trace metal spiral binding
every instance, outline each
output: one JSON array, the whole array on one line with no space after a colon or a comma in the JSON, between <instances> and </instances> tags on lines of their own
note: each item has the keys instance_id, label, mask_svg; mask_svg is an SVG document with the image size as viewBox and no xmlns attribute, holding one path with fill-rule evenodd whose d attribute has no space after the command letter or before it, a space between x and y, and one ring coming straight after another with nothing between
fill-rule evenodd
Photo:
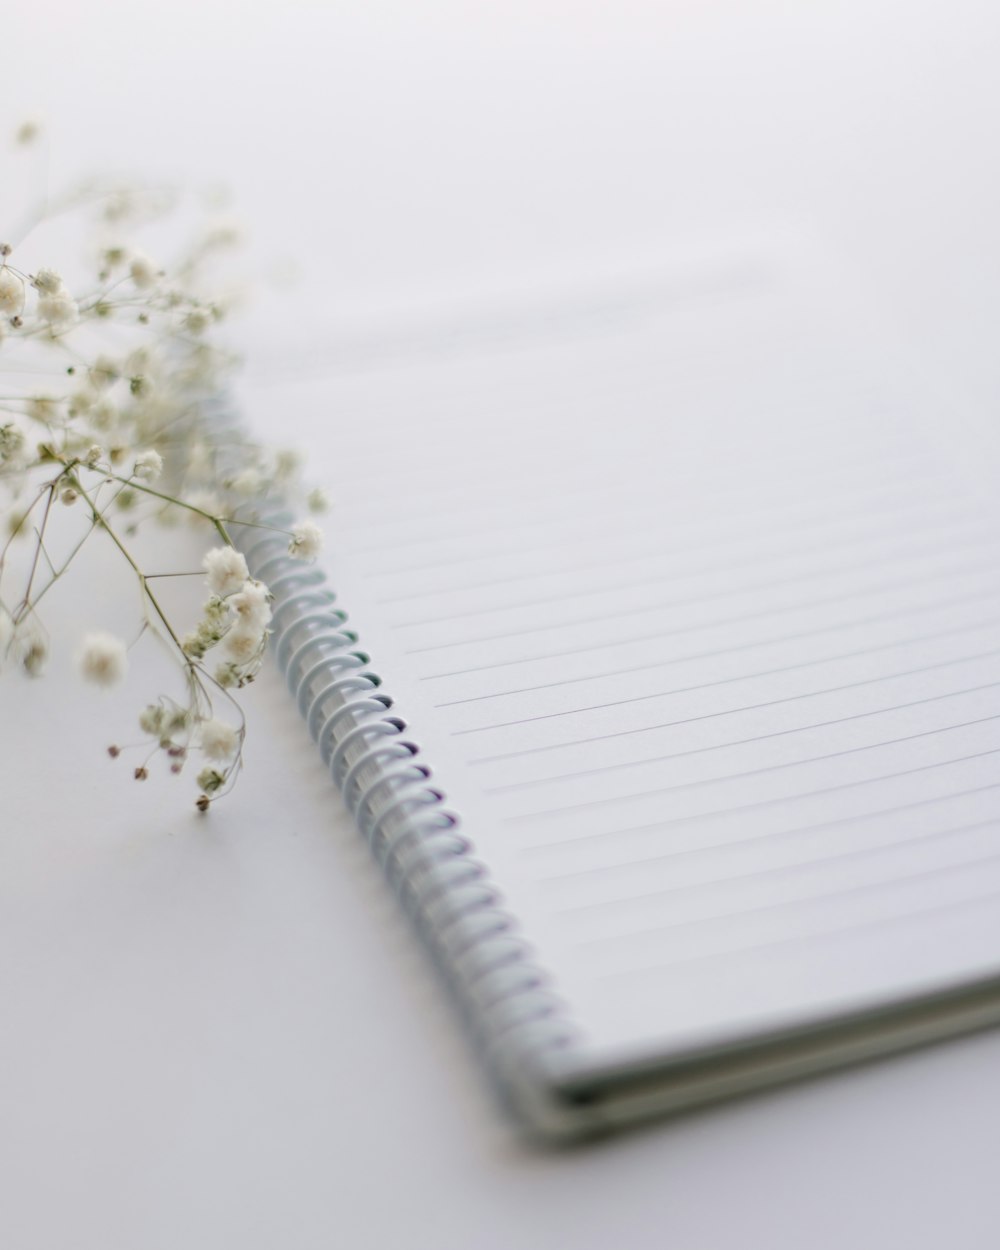
<instances>
[{"instance_id":1,"label":"metal spiral binding","mask_svg":"<svg viewBox=\"0 0 1000 1250\"><path fill-rule=\"evenodd\" d=\"M484 866L473 857L472 847L433 779L419 746L406 737L407 723L395 713L393 699L379 689L382 683L321 570L292 561L282 535L244 528L242 548L253 576L267 584L274 598L272 651L319 751L384 872L444 972L502 1093L520 1115L542 1132L559 1131L560 1111L542 1105L550 1087L542 1075L549 1060L573 1040L572 1031L525 942L517 935ZM275 527L288 525L287 516L271 518Z\"/></svg>"}]
</instances>

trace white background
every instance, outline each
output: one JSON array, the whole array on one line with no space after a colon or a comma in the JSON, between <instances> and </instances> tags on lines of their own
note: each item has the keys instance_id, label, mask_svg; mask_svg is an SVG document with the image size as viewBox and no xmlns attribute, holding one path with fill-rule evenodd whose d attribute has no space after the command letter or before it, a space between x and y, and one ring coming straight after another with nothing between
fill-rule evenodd
<instances>
[{"instance_id":1,"label":"white background","mask_svg":"<svg viewBox=\"0 0 1000 1250\"><path fill-rule=\"evenodd\" d=\"M207 825L188 813L186 790L130 787L102 756L102 744L132 703L83 703L61 660L42 686L4 675L0 693L0 1002L0 1240L13 1250L373 1247L791 1247L996 1245L999 1040L990 1034L725 1107L565 1154L523 1148L497 1116L440 991L342 812L276 679L262 682L249 703L257 729L246 780ZM330 329L435 295L511 287L529 277L639 261L696 234L795 221L826 235L867 272L941 388L990 414L999 407L1000 171L997 155L999 11L986 3L467 3L90 4L35 0L4 12L0 104L9 131L25 113L49 115L53 177L103 165L231 186L250 228L261 278L292 257L303 275L293 294L262 293L250 341L321 343ZM56 639L71 648L75 622L55 618Z\"/></svg>"}]
</instances>

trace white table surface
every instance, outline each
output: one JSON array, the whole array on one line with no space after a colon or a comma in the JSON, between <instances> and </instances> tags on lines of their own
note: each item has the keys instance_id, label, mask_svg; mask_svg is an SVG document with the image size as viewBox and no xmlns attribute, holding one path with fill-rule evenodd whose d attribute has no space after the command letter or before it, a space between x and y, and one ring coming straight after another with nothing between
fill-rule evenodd
<instances>
[{"instance_id":1,"label":"white table surface","mask_svg":"<svg viewBox=\"0 0 1000 1250\"><path fill-rule=\"evenodd\" d=\"M711 1110L567 1153L523 1147L498 1115L447 1003L346 816L273 673L251 691L250 767L233 798L200 821L184 788L132 786L101 751L136 700L84 698L62 654L41 684L4 673L0 691L0 1244L13 1250L243 1250L410 1246L462 1250L522 1247L793 1247L997 1245L1000 1035L990 1033ZM1000 169L996 149L1000 11L985 3L640 4L466 3L97 4L34 0L4 13L0 117L47 111L53 127L53 174L103 163L231 184L252 229L261 268L297 256L303 279L291 295L264 293L247 334L321 343L329 328L433 295L514 285L518 275L639 259L695 232L795 218L826 234L879 284L903 334L959 404L1000 405ZM57 610L51 619L57 643L70 650L77 623Z\"/></svg>"}]
</instances>

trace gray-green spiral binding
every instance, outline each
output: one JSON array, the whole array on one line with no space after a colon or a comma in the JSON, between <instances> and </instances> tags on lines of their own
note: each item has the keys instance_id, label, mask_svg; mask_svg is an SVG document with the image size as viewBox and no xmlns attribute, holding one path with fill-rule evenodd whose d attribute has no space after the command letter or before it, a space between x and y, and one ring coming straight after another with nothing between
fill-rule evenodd
<instances>
[{"instance_id":1,"label":"gray-green spiral binding","mask_svg":"<svg viewBox=\"0 0 1000 1250\"><path fill-rule=\"evenodd\" d=\"M272 649L314 741L379 863L444 974L505 1101L526 1126L548 1136L579 1130L578 1117L560 1106L554 1079L559 1059L573 1039L573 1030L502 905L486 869L476 858L418 746L407 735L407 725L394 706L321 570L290 559L285 536L242 526L242 548L253 576L267 584L274 597ZM287 524L288 517L273 518L275 526Z\"/></svg>"}]
</instances>

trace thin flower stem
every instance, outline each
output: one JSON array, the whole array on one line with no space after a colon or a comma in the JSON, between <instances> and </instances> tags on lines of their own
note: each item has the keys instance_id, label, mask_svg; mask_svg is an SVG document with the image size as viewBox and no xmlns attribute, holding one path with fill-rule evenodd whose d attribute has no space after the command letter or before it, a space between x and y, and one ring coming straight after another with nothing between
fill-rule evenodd
<instances>
[{"instance_id":1,"label":"thin flower stem","mask_svg":"<svg viewBox=\"0 0 1000 1250\"><path fill-rule=\"evenodd\" d=\"M95 502L81 484L80 489L81 496L90 506L96 525L104 530L138 577L142 590L170 638L175 645L185 665L190 666L191 662L184 652L182 645L159 602L147 583L147 578L113 528L108 522L106 512L102 514L98 509Z\"/></svg>"},{"instance_id":2,"label":"thin flower stem","mask_svg":"<svg viewBox=\"0 0 1000 1250\"><path fill-rule=\"evenodd\" d=\"M216 516L197 506L189 503L180 498L156 490L132 477L127 478L109 471L101 470L98 466L82 465L105 478L119 482L130 488L151 496L195 514L210 522L216 529L225 543L231 547L236 547L225 527L227 525L239 525L244 527L262 529L278 534L291 536L291 532L276 526L251 521L232 516L222 517Z\"/></svg>"},{"instance_id":3,"label":"thin flower stem","mask_svg":"<svg viewBox=\"0 0 1000 1250\"><path fill-rule=\"evenodd\" d=\"M2 574L3 567L11 546L24 527L31 513L45 495L47 491L51 489L52 484L47 482L38 492L32 501L22 513L20 522L8 538L0 552L0 574Z\"/></svg>"},{"instance_id":4,"label":"thin flower stem","mask_svg":"<svg viewBox=\"0 0 1000 1250\"><path fill-rule=\"evenodd\" d=\"M58 481L58 479L48 487L48 497L46 501L40 528L37 532L37 543L28 577L22 602L18 609L15 619L20 616L22 610L30 602L32 586L36 575L40 556L44 546L44 537L49 518Z\"/></svg>"},{"instance_id":5,"label":"thin flower stem","mask_svg":"<svg viewBox=\"0 0 1000 1250\"><path fill-rule=\"evenodd\" d=\"M55 571L49 581L36 595L32 605L32 609L36 608L38 604L55 584L65 573L83 546L96 530L103 528L103 522L95 509L91 522L87 530L72 548L59 569ZM122 487L112 497L106 506L105 511L112 506L121 492ZM96 505L100 487L93 497Z\"/></svg>"}]
</instances>

